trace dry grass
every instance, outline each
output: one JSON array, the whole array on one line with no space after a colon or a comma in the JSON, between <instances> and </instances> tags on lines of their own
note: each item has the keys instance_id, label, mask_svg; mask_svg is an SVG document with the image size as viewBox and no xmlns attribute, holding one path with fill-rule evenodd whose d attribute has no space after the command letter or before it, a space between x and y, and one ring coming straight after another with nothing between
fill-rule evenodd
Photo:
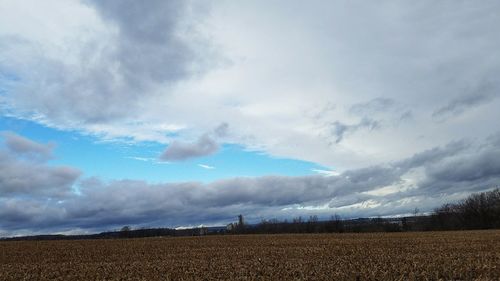
<instances>
[{"instance_id":1,"label":"dry grass","mask_svg":"<svg viewBox=\"0 0 500 281\"><path fill-rule=\"evenodd\" d=\"M500 231L474 231L470 232L452 232L353 234L260 235L171 238L153 238L129 240L44 241L32 242L0 242L0 280L484 280L500 280Z\"/></svg>"}]
</instances>

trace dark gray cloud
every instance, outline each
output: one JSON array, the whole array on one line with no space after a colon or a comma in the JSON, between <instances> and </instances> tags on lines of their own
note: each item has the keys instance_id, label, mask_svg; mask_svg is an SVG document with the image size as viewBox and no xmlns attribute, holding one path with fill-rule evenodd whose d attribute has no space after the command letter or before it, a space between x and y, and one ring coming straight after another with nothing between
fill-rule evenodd
<instances>
[{"instance_id":1,"label":"dark gray cloud","mask_svg":"<svg viewBox=\"0 0 500 281\"><path fill-rule=\"evenodd\" d=\"M437 147L414 154L413 156L406 159L398 162L397 166L405 170L406 171L413 168L427 166L433 164L442 160L443 159L452 157L463 153L471 148L472 144L464 139L460 141L453 141L442 147Z\"/></svg>"},{"instance_id":2,"label":"dark gray cloud","mask_svg":"<svg viewBox=\"0 0 500 281\"><path fill-rule=\"evenodd\" d=\"M86 125L105 124L119 120L130 120L140 115L144 103L151 99L168 96L170 90L177 82L203 73L206 66L215 56L204 56L200 54L209 49L207 41L196 35L194 26L201 18L203 13L192 7L193 3L186 1L148 1L147 3L135 1L94 1L90 0L83 3L97 12L107 27L88 26L89 32L77 42L64 42L75 44L64 47L73 50L69 58L45 56L38 52L38 43L29 37L16 40L0 39L2 51L9 55L12 49L25 57L27 64L36 65L37 71L32 72L18 64L0 63L0 67L23 80L11 81L4 79L12 85L5 100L9 108L15 109L17 115L30 118L34 116L48 124L66 127L82 127ZM156 90L162 86L161 94ZM99 35L95 37L90 32L94 32Z\"/></svg>"},{"instance_id":3,"label":"dark gray cloud","mask_svg":"<svg viewBox=\"0 0 500 281\"><path fill-rule=\"evenodd\" d=\"M29 158L33 160L39 160L44 161L52 158L52 152L54 148L54 144L40 144L20 136L12 132L1 132L0 136L3 136L5 143L7 149L16 154Z\"/></svg>"},{"instance_id":4,"label":"dark gray cloud","mask_svg":"<svg viewBox=\"0 0 500 281\"><path fill-rule=\"evenodd\" d=\"M386 125L388 124L398 126L401 122L413 120L414 116L413 110L408 106L392 98L378 97L367 101L354 104L349 107L348 111L351 115L373 120L377 120L378 126L382 124Z\"/></svg>"},{"instance_id":5,"label":"dark gray cloud","mask_svg":"<svg viewBox=\"0 0 500 281\"><path fill-rule=\"evenodd\" d=\"M195 59L196 55L190 46L182 38L179 28L180 23L186 15L189 3L185 1L175 0L168 1L154 0L146 3L130 0L123 1L113 0L109 1L90 1L105 20L114 23L118 27L120 35L115 59L120 62L120 69L125 77L137 84L143 83L142 79L158 81L176 81L190 74L192 63Z\"/></svg>"},{"instance_id":6,"label":"dark gray cloud","mask_svg":"<svg viewBox=\"0 0 500 281\"><path fill-rule=\"evenodd\" d=\"M229 124L225 122L222 123L214 129L214 135L221 138L227 136L229 129Z\"/></svg>"},{"instance_id":7,"label":"dark gray cloud","mask_svg":"<svg viewBox=\"0 0 500 281\"><path fill-rule=\"evenodd\" d=\"M413 111L409 110L404 111L399 117L400 122L401 121L405 121L412 120L414 117Z\"/></svg>"},{"instance_id":8,"label":"dark gray cloud","mask_svg":"<svg viewBox=\"0 0 500 281\"><path fill-rule=\"evenodd\" d=\"M464 94L450 101L450 102L434 111L432 115L435 118L439 120L444 120L451 117L459 115L470 109L471 109L490 102L496 98L500 97L500 86L496 85L492 83L484 83L479 85L477 89L471 93Z\"/></svg>"},{"instance_id":9,"label":"dark gray cloud","mask_svg":"<svg viewBox=\"0 0 500 281\"><path fill-rule=\"evenodd\" d=\"M198 140L192 143L186 143L178 141L173 141L167 148L160 156L160 160L167 161L181 161L193 158L205 156L213 154L218 151L219 145L210 135L204 134L198 138Z\"/></svg>"},{"instance_id":10,"label":"dark gray cloud","mask_svg":"<svg viewBox=\"0 0 500 281\"><path fill-rule=\"evenodd\" d=\"M339 178L314 176L308 177L291 177L269 176L260 178L237 178L219 181L209 184L196 183L162 184L153 185L142 181L114 181L106 184L95 180L82 183L81 195L68 197L61 203L42 204L38 201L32 200L22 201L26 208L17 208L15 204L4 202L5 208L1 208L5 217L0 228L35 228L42 223L33 224L35 220L50 225L61 224L60 227L103 228L111 228L126 224L157 224L175 226L175 225L230 221L234 215L243 212L255 219L260 215L267 217L278 215L281 208L296 204L319 203L343 193L341 189L343 184L352 184L352 192L359 192L365 189L366 185ZM52 208L60 209L53 213Z\"/></svg>"},{"instance_id":11,"label":"dark gray cloud","mask_svg":"<svg viewBox=\"0 0 500 281\"><path fill-rule=\"evenodd\" d=\"M435 194L450 192L447 190L462 191L466 192L472 190L484 188L484 186L498 186L500 183L500 146L493 149L482 149L469 151L467 154L459 154L426 167L427 175L427 179L422 183L421 192L437 193Z\"/></svg>"},{"instance_id":12,"label":"dark gray cloud","mask_svg":"<svg viewBox=\"0 0 500 281\"><path fill-rule=\"evenodd\" d=\"M223 122L213 130L211 134L207 133L202 135L194 142L188 143L190 142L173 141L160 156L159 159L163 161L181 161L193 158L201 157L210 155L215 153L219 150L219 146L218 139L226 137L228 133L229 127L228 123Z\"/></svg>"},{"instance_id":13,"label":"dark gray cloud","mask_svg":"<svg viewBox=\"0 0 500 281\"><path fill-rule=\"evenodd\" d=\"M364 129L373 130L380 127L380 123L376 120L370 118L364 117L358 123L349 125L341 122L337 121L331 123L331 132L335 139L335 143L341 142L346 134L353 133L359 130Z\"/></svg>"},{"instance_id":14,"label":"dark gray cloud","mask_svg":"<svg viewBox=\"0 0 500 281\"><path fill-rule=\"evenodd\" d=\"M392 109L396 104L395 100L388 98L384 98L380 97L367 101L368 102L357 103L353 105L349 108L349 112L356 115L360 115L364 116L376 113L383 112L387 111Z\"/></svg>"},{"instance_id":15,"label":"dark gray cloud","mask_svg":"<svg viewBox=\"0 0 500 281\"><path fill-rule=\"evenodd\" d=\"M81 174L79 170L69 167L53 167L23 162L19 162L0 152L0 156L3 158L0 162L0 195L15 195L42 196L52 198L63 197L72 192L72 187L76 180Z\"/></svg>"},{"instance_id":16,"label":"dark gray cloud","mask_svg":"<svg viewBox=\"0 0 500 281\"><path fill-rule=\"evenodd\" d=\"M81 172L75 168L62 166L50 166L43 162L50 158L52 149L51 145L42 145L12 133L5 133L6 145L7 149L0 149L0 196L32 196L44 198L61 198L71 194L73 185L80 176Z\"/></svg>"}]
</instances>

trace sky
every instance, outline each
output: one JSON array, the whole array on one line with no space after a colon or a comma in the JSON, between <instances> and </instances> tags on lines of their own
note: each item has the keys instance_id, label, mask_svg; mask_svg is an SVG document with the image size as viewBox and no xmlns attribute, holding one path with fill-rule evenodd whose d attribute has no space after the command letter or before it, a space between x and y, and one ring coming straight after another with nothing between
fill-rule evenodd
<instances>
[{"instance_id":1,"label":"sky","mask_svg":"<svg viewBox=\"0 0 500 281\"><path fill-rule=\"evenodd\" d=\"M344 218L408 215L416 209L426 214L443 203L458 201L472 193L489 190L500 185L500 1L310 1L80 0L0 0L0 236L46 233L87 233L117 229L127 224L133 227L169 227L228 224L242 213L248 222L316 215L323 220L337 214Z\"/></svg>"}]
</instances>

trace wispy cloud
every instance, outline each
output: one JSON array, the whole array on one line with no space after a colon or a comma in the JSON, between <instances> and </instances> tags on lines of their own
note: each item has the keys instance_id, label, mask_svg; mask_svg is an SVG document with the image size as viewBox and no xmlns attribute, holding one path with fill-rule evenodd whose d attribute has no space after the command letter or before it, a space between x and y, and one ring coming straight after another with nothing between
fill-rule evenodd
<instances>
[{"instance_id":1,"label":"wispy cloud","mask_svg":"<svg viewBox=\"0 0 500 281\"><path fill-rule=\"evenodd\" d=\"M207 170L215 169L215 167L213 166L208 165L204 164L198 164L198 166L204 169L209 169Z\"/></svg>"},{"instance_id":2,"label":"wispy cloud","mask_svg":"<svg viewBox=\"0 0 500 281\"><path fill-rule=\"evenodd\" d=\"M500 97L500 92L498 92L498 88L493 87L489 85L481 85L481 88L472 93L462 95L450 101L445 105L439 108L433 112L432 117L436 118L438 121L442 121L452 117L457 116L465 112L474 108L488 103L499 97Z\"/></svg>"},{"instance_id":3,"label":"wispy cloud","mask_svg":"<svg viewBox=\"0 0 500 281\"><path fill-rule=\"evenodd\" d=\"M325 176L339 176L340 174L339 172L332 170L315 169L312 169L311 171L319 174Z\"/></svg>"},{"instance_id":4,"label":"wispy cloud","mask_svg":"<svg viewBox=\"0 0 500 281\"><path fill-rule=\"evenodd\" d=\"M125 158L130 159L141 161L142 161L146 162L155 160L154 158L138 157L130 156Z\"/></svg>"},{"instance_id":5,"label":"wispy cloud","mask_svg":"<svg viewBox=\"0 0 500 281\"><path fill-rule=\"evenodd\" d=\"M155 164L170 164L170 162L164 161L160 161L156 158L144 157L131 156L127 156L126 159L130 159L143 162L149 162Z\"/></svg>"},{"instance_id":6,"label":"wispy cloud","mask_svg":"<svg viewBox=\"0 0 500 281\"><path fill-rule=\"evenodd\" d=\"M354 124L345 124L341 122L337 121L331 123L331 132L337 144L342 141L345 135L349 133L353 133L359 130L365 129L372 130L376 129L380 127L380 123L376 120L369 118L363 117L358 123Z\"/></svg>"}]
</instances>

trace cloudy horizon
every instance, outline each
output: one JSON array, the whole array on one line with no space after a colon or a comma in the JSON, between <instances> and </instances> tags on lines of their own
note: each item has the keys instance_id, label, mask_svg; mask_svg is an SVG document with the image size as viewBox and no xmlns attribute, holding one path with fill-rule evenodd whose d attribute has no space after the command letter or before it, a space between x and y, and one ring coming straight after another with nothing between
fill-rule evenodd
<instances>
[{"instance_id":1,"label":"cloudy horizon","mask_svg":"<svg viewBox=\"0 0 500 281\"><path fill-rule=\"evenodd\" d=\"M464 1L375 1L286 1L155 1L80 0L16 1L5 0L0 2L0 236L46 233L84 233L115 229L124 225L166 227L224 224L235 220L241 212L251 223L266 219L316 215L325 219L336 213L345 218L406 215L417 209L427 213L444 203L453 202L475 192L489 190L500 185L500 83L498 79L500 72L500 18L498 1L475 3Z\"/></svg>"}]
</instances>

